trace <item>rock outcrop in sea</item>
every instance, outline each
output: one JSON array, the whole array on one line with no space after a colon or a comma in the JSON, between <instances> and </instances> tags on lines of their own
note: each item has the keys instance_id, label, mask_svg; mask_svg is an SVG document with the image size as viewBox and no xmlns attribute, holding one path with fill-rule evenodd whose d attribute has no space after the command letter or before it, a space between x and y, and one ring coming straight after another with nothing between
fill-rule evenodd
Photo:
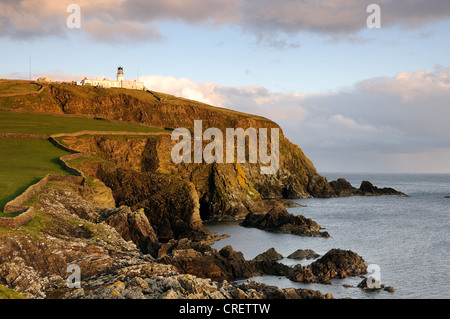
<instances>
[{"instance_id":1,"label":"rock outcrop in sea","mask_svg":"<svg viewBox=\"0 0 450 319\"><path fill-rule=\"evenodd\" d=\"M336 249L332 249L323 256L308 266L303 266L297 265L288 278L297 282L316 283L330 284L332 278L344 278L358 276L367 273L367 265L361 256L349 250Z\"/></svg>"},{"instance_id":2,"label":"rock outcrop in sea","mask_svg":"<svg viewBox=\"0 0 450 319\"><path fill-rule=\"evenodd\" d=\"M325 231L322 231L322 227L314 221L301 215L296 216L289 213L286 210L282 205L278 205L265 214L259 214L249 213L241 223L240 225L244 227L251 227L272 232L281 233L287 233L300 236L317 237L330 237L329 233Z\"/></svg>"},{"instance_id":3,"label":"rock outcrop in sea","mask_svg":"<svg viewBox=\"0 0 450 319\"><path fill-rule=\"evenodd\" d=\"M385 195L408 196L404 193L396 190L392 188L387 187L383 188L378 188L368 181L363 181L358 189L354 187L344 178L340 178L336 180L329 183L333 190L336 195L341 197L348 196L380 196Z\"/></svg>"},{"instance_id":4,"label":"rock outcrop in sea","mask_svg":"<svg viewBox=\"0 0 450 319\"><path fill-rule=\"evenodd\" d=\"M298 260L309 259L315 259L321 256L314 251L310 249L306 249L304 250L300 249L287 256L287 258L292 259Z\"/></svg>"}]
</instances>

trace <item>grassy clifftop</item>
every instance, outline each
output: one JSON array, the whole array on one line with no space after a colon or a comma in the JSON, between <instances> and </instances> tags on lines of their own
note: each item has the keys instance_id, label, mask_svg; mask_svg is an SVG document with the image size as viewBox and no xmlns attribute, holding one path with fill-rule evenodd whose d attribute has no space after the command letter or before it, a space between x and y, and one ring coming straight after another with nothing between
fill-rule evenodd
<instances>
[{"instance_id":1,"label":"grassy clifftop","mask_svg":"<svg viewBox=\"0 0 450 319\"><path fill-rule=\"evenodd\" d=\"M160 127L192 127L194 119L202 119L207 127L255 127L267 126L269 122L271 127L278 127L268 119L231 110L220 108L158 92L120 89L106 89L87 86L77 86L57 84L43 84L44 90L39 94L34 94L11 96L3 96L0 91L0 108L14 110L59 114L68 114L82 116L108 118L106 119L140 123ZM3 86L9 88L2 93L7 93L28 89L31 83L21 82L15 84L5 85L9 81L2 80ZM18 86L23 89L14 88Z\"/></svg>"}]
</instances>

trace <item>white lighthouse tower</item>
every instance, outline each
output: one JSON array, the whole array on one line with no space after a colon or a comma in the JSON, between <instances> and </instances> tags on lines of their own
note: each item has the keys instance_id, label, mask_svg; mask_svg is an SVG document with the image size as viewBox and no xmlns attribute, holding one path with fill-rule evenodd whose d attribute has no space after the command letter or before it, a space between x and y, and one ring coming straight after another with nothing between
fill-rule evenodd
<instances>
[{"instance_id":1,"label":"white lighthouse tower","mask_svg":"<svg viewBox=\"0 0 450 319\"><path fill-rule=\"evenodd\" d=\"M122 82L124 81L123 67L119 66L118 68L117 75L117 81Z\"/></svg>"}]
</instances>

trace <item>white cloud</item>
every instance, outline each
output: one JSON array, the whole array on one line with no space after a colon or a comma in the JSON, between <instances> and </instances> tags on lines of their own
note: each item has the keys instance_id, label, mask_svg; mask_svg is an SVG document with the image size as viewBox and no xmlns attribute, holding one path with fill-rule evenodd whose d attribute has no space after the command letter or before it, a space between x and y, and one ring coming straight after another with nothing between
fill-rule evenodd
<instances>
[{"instance_id":1,"label":"white cloud","mask_svg":"<svg viewBox=\"0 0 450 319\"><path fill-rule=\"evenodd\" d=\"M99 40L98 33L105 35L104 29L119 31L120 36L129 35L132 41L159 41L161 36L158 23L170 21L181 21L188 24L210 26L235 25L246 31L256 35L257 40L278 49L300 46L291 36L303 31L327 35L331 40L342 39L359 42L361 38L354 34L366 28L367 7L374 0L328 0L324 1L310 0L226 0L154 0L150 1L138 0L78 0L77 4L81 7L83 27L90 39ZM26 39L44 36L65 36L69 30L66 26L67 13L66 8L73 0L1 0L0 5L0 24L2 31L0 35L17 39ZM382 11L382 27L398 25L408 28L418 27L450 17L450 2L446 0L427 0L403 1L379 0ZM114 37L106 35L103 40L114 44Z\"/></svg>"},{"instance_id":2,"label":"white cloud","mask_svg":"<svg viewBox=\"0 0 450 319\"><path fill-rule=\"evenodd\" d=\"M166 93L185 98L220 107L225 105L227 101L226 97L216 91L221 86L210 82L198 83L186 78L177 78L169 76L151 75L153 76L140 76L140 81L144 82L145 86L155 91Z\"/></svg>"},{"instance_id":3,"label":"white cloud","mask_svg":"<svg viewBox=\"0 0 450 319\"><path fill-rule=\"evenodd\" d=\"M139 81L143 81L146 87L152 90L166 93L181 97L198 101L215 106L231 108L240 111L267 117L275 121L285 120L286 121L297 121L301 119L305 116L305 111L300 105L301 100L306 96L298 93L288 94L272 92L261 86L232 87L228 86L224 86L209 82L198 83L186 78L176 78L169 76L154 75L152 76L141 76Z\"/></svg>"},{"instance_id":4,"label":"white cloud","mask_svg":"<svg viewBox=\"0 0 450 319\"><path fill-rule=\"evenodd\" d=\"M94 20L84 23L84 30L90 39L98 43L98 42L109 43L119 45L123 45L128 42L147 41L159 41L163 39L163 37L158 28L154 25L149 25L138 23L133 23L129 21L117 21L114 23L106 22L95 18Z\"/></svg>"}]
</instances>

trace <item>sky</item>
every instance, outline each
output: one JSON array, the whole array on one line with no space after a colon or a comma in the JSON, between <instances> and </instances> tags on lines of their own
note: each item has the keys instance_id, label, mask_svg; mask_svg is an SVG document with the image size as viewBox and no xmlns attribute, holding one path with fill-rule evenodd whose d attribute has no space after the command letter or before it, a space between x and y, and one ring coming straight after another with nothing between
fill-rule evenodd
<instances>
[{"instance_id":1,"label":"sky","mask_svg":"<svg viewBox=\"0 0 450 319\"><path fill-rule=\"evenodd\" d=\"M115 78L117 66L123 66L126 79L143 81L149 89L266 117L278 123L287 137L301 148L312 161L319 172L450 173L450 0L201 0L0 0L0 78L29 79L31 66L31 79L47 76L55 80L80 80L84 78ZM80 27L70 28L78 12L67 9L73 3L80 9ZM380 8L380 20L373 20L375 11L366 10L373 3ZM367 20L380 22L379 28L368 28Z\"/></svg>"}]
</instances>

